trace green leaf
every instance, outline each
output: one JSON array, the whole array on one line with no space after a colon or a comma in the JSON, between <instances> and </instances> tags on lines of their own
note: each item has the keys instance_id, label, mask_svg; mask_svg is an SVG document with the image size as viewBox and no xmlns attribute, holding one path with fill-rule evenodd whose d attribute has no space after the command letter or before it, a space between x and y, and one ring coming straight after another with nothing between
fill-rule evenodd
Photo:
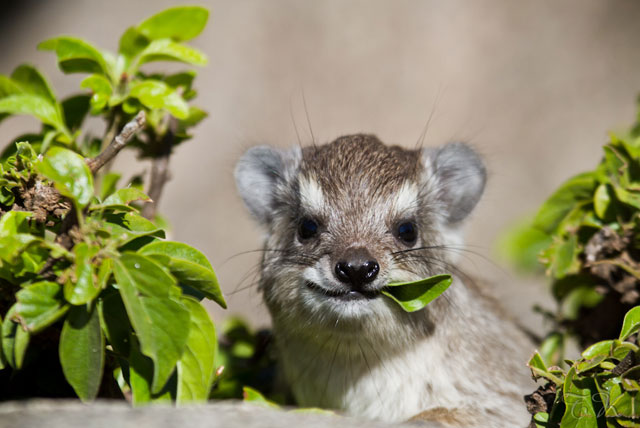
<instances>
[{"instance_id":1,"label":"green leaf","mask_svg":"<svg viewBox=\"0 0 640 428\"><path fill-rule=\"evenodd\" d=\"M38 239L31 234L27 219L33 215L31 212L15 211L10 211L0 216L0 260L5 260L13 264L24 248L31 243Z\"/></svg>"},{"instance_id":2,"label":"green leaf","mask_svg":"<svg viewBox=\"0 0 640 428\"><path fill-rule=\"evenodd\" d=\"M109 69L105 60L101 52L96 48L83 40L75 38L63 36L47 40L38 44L38 49L55 51L58 59L58 64L61 70L66 73L100 73L109 75Z\"/></svg>"},{"instance_id":3,"label":"green leaf","mask_svg":"<svg viewBox=\"0 0 640 428\"><path fill-rule=\"evenodd\" d=\"M0 234L8 235L23 234L31 233L30 231L27 219L31 217L33 213L26 211L10 211L0 216Z\"/></svg>"},{"instance_id":4,"label":"green leaf","mask_svg":"<svg viewBox=\"0 0 640 428\"><path fill-rule=\"evenodd\" d=\"M536 428L543 428L547 427L547 423L549 422L549 414L546 412L538 412L533 416L533 420Z\"/></svg>"},{"instance_id":5,"label":"green leaf","mask_svg":"<svg viewBox=\"0 0 640 428\"><path fill-rule=\"evenodd\" d=\"M148 258L134 253L124 253L114 264L114 275L130 319L141 345L142 353L153 360L154 366L152 392L156 393L160 391L169 378L185 348L190 326L190 316L183 304L175 300L180 297L180 291L172 277L165 272L163 268Z\"/></svg>"},{"instance_id":6,"label":"green leaf","mask_svg":"<svg viewBox=\"0 0 640 428\"><path fill-rule=\"evenodd\" d=\"M624 418L616 418L616 423L620 426L626 428L640 428L640 421Z\"/></svg>"},{"instance_id":7,"label":"green leaf","mask_svg":"<svg viewBox=\"0 0 640 428\"><path fill-rule=\"evenodd\" d=\"M628 342L622 342L619 340L614 340L611 349L611 358L621 361L627 356L629 352L637 353L639 350L638 346L632 343Z\"/></svg>"},{"instance_id":8,"label":"green leaf","mask_svg":"<svg viewBox=\"0 0 640 428\"><path fill-rule=\"evenodd\" d=\"M120 39L118 52L126 57L130 59L136 56L148 45L150 41L143 35L139 32L137 28L133 27L129 27L123 34Z\"/></svg>"},{"instance_id":9,"label":"green leaf","mask_svg":"<svg viewBox=\"0 0 640 428\"><path fill-rule=\"evenodd\" d=\"M442 274L412 282L394 283L388 283L386 288L381 293L390 298L401 306L401 308L407 312L413 312L421 309L438 297L452 284L452 275Z\"/></svg>"},{"instance_id":10,"label":"green leaf","mask_svg":"<svg viewBox=\"0 0 640 428\"><path fill-rule=\"evenodd\" d=\"M582 352L582 357L586 359L591 359L601 355L608 357L610 353L613 342L613 340L608 340L604 341L598 342L590 346Z\"/></svg>"},{"instance_id":11,"label":"green leaf","mask_svg":"<svg viewBox=\"0 0 640 428\"><path fill-rule=\"evenodd\" d=\"M6 361L4 356L3 353L1 343L2 345L2 334L1 336L2 328L2 318L0 315L0 370L3 370L6 366Z\"/></svg>"},{"instance_id":12,"label":"green leaf","mask_svg":"<svg viewBox=\"0 0 640 428\"><path fill-rule=\"evenodd\" d=\"M604 156L603 165L609 176L614 178L614 181L624 185L628 184L628 160L624 154L617 148L612 145L605 145L603 148Z\"/></svg>"},{"instance_id":13,"label":"green leaf","mask_svg":"<svg viewBox=\"0 0 640 428\"><path fill-rule=\"evenodd\" d=\"M532 221L526 219L509 228L506 232L501 235L496 246L500 257L516 267L518 269L525 272L534 272L540 270L542 267L538 259L539 254L551 244L551 237L538 229L532 226Z\"/></svg>"},{"instance_id":14,"label":"green leaf","mask_svg":"<svg viewBox=\"0 0 640 428\"><path fill-rule=\"evenodd\" d=\"M564 349L565 335L555 332L548 335L540 345L540 354L545 362L549 365L553 365L560 366L564 356Z\"/></svg>"},{"instance_id":15,"label":"green leaf","mask_svg":"<svg viewBox=\"0 0 640 428\"><path fill-rule=\"evenodd\" d=\"M81 88L91 89L92 93L91 100L92 113L95 114L99 113L107 104L113 92L113 89L111 83L107 78L100 74L94 74L84 79L80 84Z\"/></svg>"},{"instance_id":16,"label":"green leaf","mask_svg":"<svg viewBox=\"0 0 640 428\"><path fill-rule=\"evenodd\" d=\"M563 393L566 409L560 425L564 428L598 428L597 414L593 398L597 396L597 391L593 378L581 378L576 375L576 370L573 366L567 374L564 384Z\"/></svg>"},{"instance_id":17,"label":"green leaf","mask_svg":"<svg viewBox=\"0 0 640 428\"><path fill-rule=\"evenodd\" d=\"M74 274L72 278L67 279L64 285L64 295L66 300L73 305L82 305L91 302L98 295L101 290L99 283L94 283L94 267L92 259L95 257L99 250L98 246L90 246L84 242L80 242L74 246L73 251L75 255L75 265L73 269Z\"/></svg>"},{"instance_id":18,"label":"green leaf","mask_svg":"<svg viewBox=\"0 0 640 428\"><path fill-rule=\"evenodd\" d=\"M188 117L181 122L183 126L187 127L191 127L197 125L201 121L209 115L207 113L199 108L194 106L189 106L189 113Z\"/></svg>"},{"instance_id":19,"label":"green leaf","mask_svg":"<svg viewBox=\"0 0 640 428\"><path fill-rule=\"evenodd\" d=\"M539 377L543 377L553 382L557 385L562 385L563 381L548 370L541 356L537 351L534 354L527 364L527 366L531 369L532 373L536 379Z\"/></svg>"},{"instance_id":20,"label":"green leaf","mask_svg":"<svg viewBox=\"0 0 640 428\"><path fill-rule=\"evenodd\" d=\"M527 365L528 365L529 368L535 368L543 371L547 371L547 368L545 363L543 359L539 353L535 352L533 356L531 358Z\"/></svg>"},{"instance_id":21,"label":"green leaf","mask_svg":"<svg viewBox=\"0 0 640 428\"><path fill-rule=\"evenodd\" d=\"M89 168L86 164L84 158L78 154L70 150L58 147L52 147L46 154L42 161L36 163L36 168L40 173L54 182L55 186L60 192L63 195L73 199L79 206L83 208L90 202L93 195L93 177Z\"/></svg>"},{"instance_id":22,"label":"green leaf","mask_svg":"<svg viewBox=\"0 0 640 428\"><path fill-rule=\"evenodd\" d=\"M606 412L606 417L624 417L637 419L640 418L640 397L637 392L624 392L614 400L612 402Z\"/></svg>"},{"instance_id":23,"label":"green leaf","mask_svg":"<svg viewBox=\"0 0 640 428\"><path fill-rule=\"evenodd\" d=\"M134 406L152 403L163 403L168 404L176 398L171 396L175 393L175 375L171 377L165 386L158 392L153 393L151 387L154 374L154 365L152 359L142 354L137 343L133 340L131 348L131 353L128 360L129 366L129 381L132 393L132 401Z\"/></svg>"},{"instance_id":24,"label":"green leaf","mask_svg":"<svg viewBox=\"0 0 640 428\"><path fill-rule=\"evenodd\" d=\"M8 311L2 324L2 352L8 364L15 369L20 369L22 366L25 354L29 343L30 337L29 333L20 326L14 319L16 315L16 305L13 305Z\"/></svg>"},{"instance_id":25,"label":"green leaf","mask_svg":"<svg viewBox=\"0 0 640 428\"><path fill-rule=\"evenodd\" d=\"M167 9L145 20L137 26L138 31L149 39L154 40L159 39L168 38L178 41L186 41L194 38L203 30L207 22L209 13L206 8L195 6L180 6Z\"/></svg>"},{"instance_id":26,"label":"green leaf","mask_svg":"<svg viewBox=\"0 0 640 428\"><path fill-rule=\"evenodd\" d=\"M14 235L0 234L1 239L0 242L0 259L16 265L10 267L14 270L18 268L16 260L22 255L22 251L31 243L37 240L32 234L16 234Z\"/></svg>"},{"instance_id":27,"label":"green leaf","mask_svg":"<svg viewBox=\"0 0 640 428\"><path fill-rule=\"evenodd\" d=\"M49 149L54 140L62 141L64 139L66 144L71 140L66 140L64 136L60 132L55 130L52 130L45 133L43 137L42 144L40 147L40 152L45 153Z\"/></svg>"},{"instance_id":28,"label":"green leaf","mask_svg":"<svg viewBox=\"0 0 640 428\"><path fill-rule=\"evenodd\" d=\"M52 126L62 132L68 133L64 124L60 111L47 99L37 95L23 93L8 96L4 98L0 99L0 113L16 114L31 115L37 118L44 123Z\"/></svg>"},{"instance_id":29,"label":"green leaf","mask_svg":"<svg viewBox=\"0 0 640 428\"><path fill-rule=\"evenodd\" d=\"M598 355L593 358L575 363L576 373L581 374L590 370L600 365L604 361L606 357L603 355Z\"/></svg>"},{"instance_id":30,"label":"green leaf","mask_svg":"<svg viewBox=\"0 0 640 428\"><path fill-rule=\"evenodd\" d=\"M627 391L637 393L640 389L640 383L637 382L640 378L640 366L636 366L631 368L625 372L621 376L621 386ZM640 414L640 408L639 411Z\"/></svg>"},{"instance_id":31,"label":"green leaf","mask_svg":"<svg viewBox=\"0 0 640 428\"><path fill-rule=\"evenodd\" d=\"M16 68L13 72L11 76L14 82L19 85L23 92L39 96L48 100L53 105L57 105L57 100L49 83L39 71L35 67L24 64Z\"/></svg>"},{"instance_id":32,"label":"green leaf","mask_svg":"<svg viewBox=\"0 0 640 428\"><path fill-rule=\"evenodd\" d=\"M44 266L49 256L49 251L45 246L41 245L42 241L41 239L35 238L33 242L23 248L19 255L18 261L15 267L20 269L14 269L14 273L18 276L21 276L29 274L38 274Z\"/></svg>"},{"instance_id":33,"label":"green leaf","mask_svg":"<svg viewBox=\"0 0 640 428\"><path fill-rule=\"evenodd\" d=\"M183 297L182 302L190 313L191 320L189 333L185 350L177 363L178 380L177 391L177 404L197 401L205 402L208 398L215 376L215 368L214 363L217 345L215 328L205 308L195 299L188 297Z\"/></svg>"},{"instance_id":34,"label":"green leaf","mask_svg":"<svg viewBox=\"0 0 640 428\"><path fill-rule=\"evenodd\" d=\"M258 391L252 388L245 386L243 389L243 401L269 408L281 408L278 404L267 399Z\"/></svg>"},{"instance_id":35,"label":"green leaf","mask_svg":"<svg viewBox=\"0 0 640 428\"><path fill-rule=\"evenodd\" d=\"M561 279L570 274L577 273L580 267L580 263L578 257L580 250L578 246L578 239L576 234L571 234L564 239L556 237L553 243L541 256L544 260L548 260L550 265L549 268L551 274L554 278Z\"/></svg>"},{"instance_id":36,"label":"green leaf","mask_svg":"<svg viewBox=\"0 0 640 428\"><path fill-rule=\"evenodd\" d=\"M132 327L129 321L125 307L120 294L113 292L99 299L98 308L102 327L107 339L116 353L125 358L129 356L130 352L130 338L132 331Z\"/></svg>"},{"instance_id":37,"label":"green leaf","mask_svg":"<svg viewBox=\"0 0 640 428\"><path fill-rule=\"evenodd\" d=\"M640 192L629 191L620 187L614 187L615 194L618 200L623 203L628 205L636 209L640 209Z\"/></svg>"},{"instance_id":38,"label":"green leaf","mask_svg":"<svg viewBox=\"0 0 640 428\"><path fill-rule=\"evenodd\" d=\"M193 82L196 76L196 72L192 70L181 72L169 75L161 76L163 75L157 76L160 78L171 87L176 88L181 87L185 92L191 91L192 86Z\"/></svg>"},{"instance_id":39,"label":"green leaf","mask_svg":"<svg viewBox=\"0 0 640 428\"><path fill-rule=\"evenodd\" d=\"M16 305L16 314L22 321L25 328L32 333L36 333L52 324L65 314L68 309L68 305L64 304L62 296L62 286L54 282L46 281L42 281L27 286L16 293L17 304Z\"/></svg>"},{"instance_id":40,"label":"green leaf","mask_svg":"<svg viewBox=\"0 0 640 428\"><path fill-rule=\"evenodd\" d=\"M103 176L100 185L100 199L103 200L109 196L116 191L117 183L121 177L121 174L113 172L109 172Z\"/></svg>"},{"instance_id":41,"label":"green leaf","mask_svg":"<svg viewBox=\"0 0 640 428\"><path fill-rule=\"evenodd\" d=\"M108 213L103 216L105 223L101 230L110 234L117 242L121 246L137 238L144 236L152 236L164 238L164 231L156 226L156 225L136 212L128 212L124 213Z\"/></svg>"},{"instance_id":42,"label":"green leaf","mask_svg":"<svg viewBox=\"0 0 640 428\"><path fill-rule=\"evenodd\" d=\"M597 188L594 194L594 210L597 216L601 219L609 218L611 217L610 208L612 200L610 185L602 183Z\"/></svg>"},{"instance_id":43,"label":"green leaf","mask_svg":"<svg viewBox=\"0 0 640 428\"><path fill-rule=\"evenodd\" d=\"M185 100L173 89L164 82L155 80L144 80L144 81L133 83L130 92L130 96L136 98L149 109L166 109L174 116L179 119L184 119L188 117L189 112L189 108Z\"/></svg>"},{"instance_id":44,"label":"green leaf","mask_svg":"<svg viewBox=\"0 0 640 428\"><path fill-rule=\"evenodd\" d=\"M23 89L12 79L4 75L0 75L0 98L3 98L9 95L18 94L23 92Z\"/></svg>"},{"instance_id":45,"label":"green leaf","mask_svg":"<svg viewBox=\"0 0 640 428\"><path fill-rule=\"evenodd\" d=\"M178 280L182 284L190 286L200 291L207 297L215 301L226 309L226 304L216 277L212 267L206 257L199 251L192 247L182 243L167 241L157 241L149 244L143 247L138 253L153 257L163 265L168 267L171 272Z\"/></svg>"},{"instance_id":46,"label":"green leaf","mask_svg":"<svg viewBox=\"0 0 640 428\"><path fill-rule=\"evenodd\" d=\"M64 120L68 128L72 131L78 130L81 126L89 110L91 97L83 94L73 96L66 99L62 102L62 108L64 115ZM40 152L47 152L43 142L43 147Z\"/></svg>"},{"instance_id":47,"label":"green leaf","mask_svg":"<svg viewBox=\"0 0 640 428\"><path fill-rule=\"evenodd\" d=\"M86 306L78 306L71 309L65 321L60 338L59 352L60 362L66 379L82 401L89 401L94 399L98 393L102 378L105 358L104 349L104 337L101 330L99 316L95 307L90 312Z\"/></svg>"},{"instance_id":48,"label":"green leaf","mask_svg":"<svg viewBox=\"0 0 640 428\"><path fill-rule=\"evenodd\" d=\"M574 208L577 203L584 201L591 200L596 186L595 173L589 172L572 177L559 187L548 200L543 203L534 220L534 226L548 234L554 233L558 226L567 215Z\"/></svg>"},{"instance_id":49,"label":"green leaf","mask_svg":"<svg viewBox=\"0 0 640 428\"><path fill-rule=\"evenodd\" d=\"M151 200L145 193L138 189L133 187L129 187L118 190L103 201L99 206L102 207L107 207L111 205L127 205L134 201L141 200L145 202L151 202Z\"/></svg>"},{"instance_id":50,"label":"green leaf","mask_svg":"<svg viewBox=\"0 0 640 428\"><path fill-rule=\"evenodd\" d=\"M175 42L169 39L159 39L152 42L140 53L139 64L142 64L154 61L176 61L196 65L204 65L208 62L205 54L196 49L180 43Z\"/></svg>"},{"instance_id":51,"label":"green leaf","mask_svg":"<svg viewBox=\"0 0 640 428\"><path fill-rule=\"evenodd\" d=\"M624 318L623 324L619 338L620 341L625 340L640 329L640 306L636 306L627 312Z\"/></svg>"}]
</instances>

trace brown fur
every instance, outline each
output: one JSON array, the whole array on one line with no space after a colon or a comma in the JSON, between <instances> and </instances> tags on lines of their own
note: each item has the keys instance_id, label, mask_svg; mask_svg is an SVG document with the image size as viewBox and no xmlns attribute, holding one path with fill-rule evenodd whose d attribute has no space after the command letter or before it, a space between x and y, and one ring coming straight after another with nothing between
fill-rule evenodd
<instances>
[{"instance_id":1,"label":"brown fur","mask_svg":"<svg viewBox=\"0 0 640 428\"><path fill-rule=\"evenodd\" d=\"M398 146L385 146L375 135L359 134L341 137L328 144L320 146L312 146L304 148L302 155L301 174L315 177L323 190L330 195L349 193L363 194L362 190L376 195L380 192L387 196L400 187L407 179L415 181L420 168L419 157L416 150L407 150Z\"/></svg>"}]
</instances>

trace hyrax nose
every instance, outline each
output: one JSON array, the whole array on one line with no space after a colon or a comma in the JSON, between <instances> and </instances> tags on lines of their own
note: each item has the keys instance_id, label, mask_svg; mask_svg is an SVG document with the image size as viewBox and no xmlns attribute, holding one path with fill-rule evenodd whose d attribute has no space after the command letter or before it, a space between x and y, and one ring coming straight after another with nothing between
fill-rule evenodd
<instances>
[{"instance_id":1,"label":"hyrax nose","mask_svg":"<svg viewBox=\"0 0 640 428\"><path fill-rule=\"evenodd\" d=\"M364 285L373 281L378 275L380 268L378 263L365 248L349 249L335 265L335 276L342 282L350 285L353 290L361 289Z\"/></svg>"}]
</instances>

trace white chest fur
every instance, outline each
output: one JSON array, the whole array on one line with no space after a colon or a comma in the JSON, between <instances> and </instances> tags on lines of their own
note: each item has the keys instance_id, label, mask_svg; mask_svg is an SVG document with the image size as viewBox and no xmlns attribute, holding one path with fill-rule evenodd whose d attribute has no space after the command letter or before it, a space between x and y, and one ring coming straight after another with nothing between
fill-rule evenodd
<instances>
[{"instance_id":1,"label":"white chest fur","mask_svg":"<svg viewBox=\"0 0 640 428\"><path fill-rule=\"evenodd\" d=\"M347 344L339 340L309 352L309 347L302 347L294 343L289 343L281 350L287 378L300 405L325 407L344 410L348 414L389 421L405 420L428 408L457 406L466 407L473 405L471 397L460 392L454 385L465 385L466 389L473 388L463 370L450 370L447 362L443 360L444 353L435 341L426 338L412 348L399 351L375 348L365 340L351 341Z\"/></svg>"},{"instance_id":2,"label":"white chest fur","mask_svg":"<svg viewBox=\"0 0 640 428\"><path fill-rule=\"evenodd\" d=\"M321 407L343 410L346 414L394 422L406 420L426 410L438 408L471 410L477 416L477 426L499 428L526 425L528 417L522 398L523 394L534 389L524 365L528 349L514 328L497 319L493 314L484 311L468 318L462 315L454 321L440 323L431 334L410 341L376 340L365 334L330 334L326 337L304 337L276 329L281 360L286 379L299 405L307 407Z\"/></svg>"}]
</instances>

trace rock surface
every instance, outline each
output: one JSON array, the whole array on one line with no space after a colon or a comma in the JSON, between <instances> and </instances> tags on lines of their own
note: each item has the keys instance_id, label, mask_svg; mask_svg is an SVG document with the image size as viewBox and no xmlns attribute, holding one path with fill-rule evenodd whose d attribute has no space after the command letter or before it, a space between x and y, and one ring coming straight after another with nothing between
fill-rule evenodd
<instances>
[{"instance_id":1,"label":"rock surface","mask_svg":"<svg viewBox=\"0 0 640 428\"><path fill-rule=\"evenodd\" d=\"M239 402L214 403L178 408L160 405L136 408L132 408L124 402L108 401L98 402L88 405L76 401L64 400L30 400L32 401L9 402L0 404L0 427L49 428L196 428L204 427L209 428L274 428L278 427L333 428L337 426L344 428L387 428L393 426L408 427L412 425L390 425L386 423L327 415L289 412L275 410Z\"/></svg>"}]
</instances>

